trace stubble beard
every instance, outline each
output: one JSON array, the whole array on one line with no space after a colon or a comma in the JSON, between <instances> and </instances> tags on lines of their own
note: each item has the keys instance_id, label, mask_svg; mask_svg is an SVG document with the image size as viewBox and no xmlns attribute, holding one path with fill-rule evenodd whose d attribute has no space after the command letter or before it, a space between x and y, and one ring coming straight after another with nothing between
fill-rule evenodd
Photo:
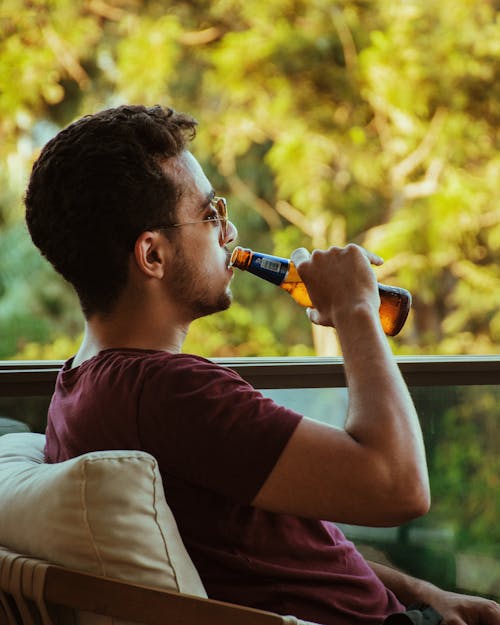
<instances>
[{"instance_id":1,"label":"stubble beard","mask_svg":"<svg viewBox=\"0 0 500 625\"><path fill-rule=\"evenodd\" d=\"M192 264L186 259L184 254L180 248L176 252L175 259L170 271L171 275L169 282L169 289L172 295L176 300L178 304L186 310L193 320L201 317L210 315L228 309L232 302L232 294L229 284L222 292L216 293L210 290L210 284L203 281L203 276L197 275L193 269Z\"/></svg>"}]
</instances>

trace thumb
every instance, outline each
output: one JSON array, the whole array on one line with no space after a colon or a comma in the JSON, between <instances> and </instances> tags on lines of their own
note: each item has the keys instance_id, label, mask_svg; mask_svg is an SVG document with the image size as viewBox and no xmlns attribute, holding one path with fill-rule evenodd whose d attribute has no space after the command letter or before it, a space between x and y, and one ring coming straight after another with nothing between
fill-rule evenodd
<instances>
[{"instance_id":1,"label":"thumb","mask_svg":"<svg viewBox=\"0 0 500 625\"><path fill-rule=\"evenodd\" d=\"M291 260L296 267L301 263L305 261L309 260L310 256L311 256L308 250L303 247L301 247L294 250L291 255Z\"/></svg>"},{"instance_id":2,"label":"thumb","mask_svg":"<svg viewBox=\"0 0 500 625\"><path fill-rule=\"evenodd\" d=\"M319 322L320 316L320 315L317 309L308 307L306 311L307 316L311 322L316 324Z\"/></svg>"},{"instance_id":3,"label":"thumb","mask_svg":"<svg viewBox=\"0 0 500 625\"><path fill-rule=\"evenodd\" d=\"M325 316L321 315L319 311L315 308L310 307L306 309L306 313L309 319L313 324L318 325L330 327L334 327L332 322L330 318Z\"/></svg>"}]
</instances>

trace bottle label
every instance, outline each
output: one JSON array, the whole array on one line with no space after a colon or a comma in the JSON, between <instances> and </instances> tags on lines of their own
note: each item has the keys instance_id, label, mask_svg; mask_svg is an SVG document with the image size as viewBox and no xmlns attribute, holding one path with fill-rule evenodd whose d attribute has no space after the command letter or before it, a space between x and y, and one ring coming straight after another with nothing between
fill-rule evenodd
<instances>
[{"instance_id":1,"label":"bottle label","mask_svg":"<svg viewBox=\"0 0 500 625\"><path fill-rule=\"evenodd\" d=\"M274 284L279 285L282 283L289 269L289 261L286 259L256 252L254 252L247 270L248 271Z\"/></svg>"}]
</instances>

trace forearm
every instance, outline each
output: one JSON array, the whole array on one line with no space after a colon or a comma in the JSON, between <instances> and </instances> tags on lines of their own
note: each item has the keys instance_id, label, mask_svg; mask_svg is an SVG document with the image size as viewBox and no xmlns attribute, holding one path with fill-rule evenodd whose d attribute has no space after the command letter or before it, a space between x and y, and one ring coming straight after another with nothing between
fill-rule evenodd
<instances>
[{"instance_id":1,"label":"forearm","mask_svg":"<svg viewBox=\"0 0 500 625\"><path fill-rule=\"evenodd\" d=\"M413 402L403 378L380 326L380 322L367 312L361 311L358 316L338 329L342 347L349 392L349 408L345 429L356 441L374 453L395 483L394 497L406 498L411 490L419 487L424 497L429 498L429 490L425 451L421 429Z\"/></svg>"},{"instance_id":2,"label":"forearm","mask_svg":"<svg viewBox=\"0 0 500 625\"><path fill-rule=\"evenodd\" d=\"M314 307L307 310L312 323L336 328L342 350L349 393L348 413L342 436L324 432L324 447L318 443L311 427L298 428L293 449L312 449L311 438L315 441L314 463L307 459L315 467L314 471L344 476L341 491L335 493L338 503L325 506L326 510L338 515L344 513L343 520L362 519L366 524L397 525L428 511L430 499L428 478L422 434L413 403L382 329L379 314L380 301L375 277L369 263L380 265L382 259L356 246L350 245L343 249L334 247L326 251L315 251L310 258L307 251L299 249L291 255L311 296Z\"/></svg>"},{"instance_id":3,"label":"forearm","mask_svg":"<svg viewBox=\"0 0 500 625\"><path fill-rule=\"evenodd\" d=\"M439 588L428 582L413 577L394 568L374 562L368 561L369 565L385 586L394 593L401 603L406 606L420 602L432 605L434 596L441 591Z\"/></svg>"},{"instance_id":4,"label":"forearm","mask_svg":"<svg viewBox=\"0 0 500 625\"><path fill-rule=\"evenodd\" d=\"M368 562L371 568L388 589L392 590L399 600L407 607L414 603L423 603L432 606L442 617L442 625L500 625L500 606L497 602L479 597L459 594L443 590L428 582L417 579L389 567L373 562Z\"/></svg>"}]
</instances>

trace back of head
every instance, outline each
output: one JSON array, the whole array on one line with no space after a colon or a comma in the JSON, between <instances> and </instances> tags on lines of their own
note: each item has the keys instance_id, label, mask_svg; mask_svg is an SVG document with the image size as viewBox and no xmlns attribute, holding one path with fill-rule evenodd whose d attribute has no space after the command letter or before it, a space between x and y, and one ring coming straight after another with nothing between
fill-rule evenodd
<instances>
[{"instance_id":1,"label":"back of head","mask_svg":"<svg viewBox=\"0 0 500 625\"><path fill-rule=\"evenodd\" d=\"M177 184L167 173L164 165L167 160L182 153L195 133L196 121L189 116L163 107L122 106L84 117L65 128L46 144L34 165L25 198L27 225L33 241L52 264L75 288L87 317L97 312L108 313L127 280L128 260L138 235L155 224L173 222L179 191Z\"/></svg>"}]
</instances>

